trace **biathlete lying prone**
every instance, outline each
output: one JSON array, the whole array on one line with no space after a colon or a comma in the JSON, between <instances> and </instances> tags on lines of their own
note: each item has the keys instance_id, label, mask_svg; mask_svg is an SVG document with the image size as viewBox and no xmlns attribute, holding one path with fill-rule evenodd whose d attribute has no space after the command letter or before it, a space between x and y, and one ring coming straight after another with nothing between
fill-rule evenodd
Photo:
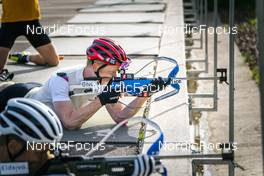
<instances>
[{"instance_id":1,"label":"biathlete lying prone","mask_svg":"<svg viewBox=\"0 0 264 176\"><path fill-rule=\"evenodd\" d=\"M109 85L120 69L126 69L128 66L130 61L122 47L112 40L107 38L99 38L94 40L91 46L87 48L87 59L85 65L73 65L73 67L66 68L56 71L43 86L35 83L17 83L7 87L0 92L0 110L3 111L9 99L19 97L31 98L39 101L50 107L58 116L65 128L72 130L77 129L90 118L103 106L105 106L112 119L117 123L134 116L148 99L148 97L137 97L127 106L126 106L118 101L120 99L121 93L113 90L111 91L104 91L100 93L89 94L89 98L85 95L77 97L71 96L71 86L75 85L79 85L86 79L97 80L102 85ZM157 79L154 81L157 86L164 85L164 81L161 79ZM81 100L84 100L84 104L80 104ZM77 99L77 105L73 102Z\"/></svg>"}]
</instances>

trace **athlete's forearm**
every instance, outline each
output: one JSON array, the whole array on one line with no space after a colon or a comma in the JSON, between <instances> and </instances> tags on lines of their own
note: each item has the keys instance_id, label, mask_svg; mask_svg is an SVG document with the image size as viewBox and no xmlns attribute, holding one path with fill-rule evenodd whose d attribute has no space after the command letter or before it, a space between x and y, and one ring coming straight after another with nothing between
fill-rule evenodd
<instances>
[{"instance_id":1,"label":"athlete's forearm","mask_svg":"<svg viewBox=\"0 0 264 176\"><path fill-rule=\"evenodd\" d=\"M137 98L130 103L129 103L127 107L124 108L123 113L130 117L134 116L140 109L142 109L143 106L148 99L149 98L141 97L137 97Z\"/></svg>"},{"instance_id":2,"label":"athlete's forearm","mask_svg":"<svg viewBox=\"0 0 264 176\"><path fill-rule=\"evenodd\" d=\"M107 108L111 116L116 123L122 122L124 120L132 117L142 108L144 104L147 100L148 98L139 97L137 98L127 105L127 107L124 105L119 103L114 105L109 105L108 108Z\"/></svg>"},{"instance_id":3,"label":"athlete's forearm","mask_svg":"<svg viewBox=\"0 0 264 176\"><path fill-rule=\"evenodd\" d=\"M99 100L97 98L96 100L86 105L85 106L78 109L76 109L72 112L70 118L68 119L71 119L70 126L74 127L70 129L73 129L80 128L83 123L84 123L96 113L102 106Z\"/></svg>"}]
</instances>

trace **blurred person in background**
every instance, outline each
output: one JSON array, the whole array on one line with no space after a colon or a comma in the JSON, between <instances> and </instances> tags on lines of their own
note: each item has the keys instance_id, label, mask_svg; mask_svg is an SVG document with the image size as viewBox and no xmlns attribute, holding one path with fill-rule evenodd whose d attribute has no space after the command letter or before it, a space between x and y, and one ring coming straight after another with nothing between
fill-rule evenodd
<instances>
[{"instance_id":1,"label":"blurred person in background","mask_svg":"<svg viewBox=\"0 0 264 176\"><path fill-rule=\"evenodd\" d=\"M9 73L4 67L8 58L13 61L24 64L30 62L39 65L57 66L60 59L63 59L63 57L58 56L54 47L44 29L41 25L39 21L41 17L39 4L38 0L2 0L2 7L3 11L1 20L0 37L0 81L4 81L9 80L13 78L13 74ZM23 51L8 55L15 41L19 36L25 36L32 46L37 50L39 54L34 55L30 55L30 53ZM38 31L37 33L36 28Z\"/></svg>"}]
</instances>

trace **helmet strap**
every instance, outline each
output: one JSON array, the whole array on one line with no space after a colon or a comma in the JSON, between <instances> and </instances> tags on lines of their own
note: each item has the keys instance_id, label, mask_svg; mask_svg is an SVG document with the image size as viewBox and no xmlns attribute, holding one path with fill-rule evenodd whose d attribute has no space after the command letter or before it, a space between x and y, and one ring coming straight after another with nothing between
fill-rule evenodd
<instances>
[{"instance_id":1,"label":"helmet strap","mask_svg":"<svg viewBox=\"0 0 264 176\"><path fill-rule=\"evenodd\" d=\"M23 154L21 153L24 153L26 149L26 145L24 142L22 148L15 154L13 155L9 149L8 146L8 142L9 144L10 140L9 136L6 136L6 146L8 155L10 160L13 162L15 161L15 159L21 155Z\"/></svg>"},{"instance_id":2,"label":"helmet strap","mask_svg":"<svg viewBox=\"0 0 264 176\"><path fill-rule=\"evenodd\" d=\"M101 66L96 70L98 71L95 71L95 75L96 73L97 78L101 78L100 75L100 70L107 66L107 64L105 64ZM101 85L101 80L103 79L100 79L100 83Z\"/></svg>"}]
</instances>

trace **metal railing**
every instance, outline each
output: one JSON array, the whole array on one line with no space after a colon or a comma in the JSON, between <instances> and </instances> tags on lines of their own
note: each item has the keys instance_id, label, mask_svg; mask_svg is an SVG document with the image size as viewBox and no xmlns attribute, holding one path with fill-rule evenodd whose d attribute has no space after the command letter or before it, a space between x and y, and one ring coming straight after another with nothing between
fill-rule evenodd
<instances>
[{"instance_id":1,"label":"metal railing","mask_svg":"<svg viewBox=\"0 0 264 176\"><path fill-rule=\"evenodd\" d=\"M263 176L264 174L264 4L263 0L256 0L257 13L258 29L258 44L257 42L258 51L259 55L258 55L260 78L260 90L261 102L260 100L261 106L261 119L262 137L262 152L263 170Z\"/></svg>"},{"instance_id":2,"label":"metal railing","mask_svg":"<svg viewBox=\"0 0 264 176\"><path fill-rule=\"evenodd\" d=\"M232 145L234 142L234 88L235 90L234 83L234 74L235 70L234 61L234 34L231 33L233 32L230 32L229 37L229 84L230 82L229 89L229 141ZM234 10L235 3L234 5L235 0L230 0L229 3L229 25L230 29L233 29L234 25ZM229 166L229 176L233 176L235 171L234 169L235 168L230 165Z\"/></svg>"},{"instance_id":3,"label":"metal railing","mask_svg":"<svg viewBox=\"0 0 264 176\"><path fill-rule=\"evenodd\" d=\"M196 21L190 24L189 24L187 19L186 24L188 26L194 27L198 27L199 29L199 25L203 25L205 26L205 30L201 30L199 31L200 35L198 39L193 39L195 42L195 40L199 40L200 45L199 47L195 47L189 46L185 48L189 50L194 49L202 49L204 48L204 55L202 58L194 59L190 59L186 60L188 64L189 63L204 63L204 69L200 70L188 70L188 73L208 73L208 7L208 0L192 0L193 8L192 7L195 18ZM205 43L205 48L202 44ZM204 42L204 38L205 38L205 42Z\"/></svg>"},{"instance_id":4,"label":"metal railing","mask_svg":"<svg viewBox=\"0 0 264 176\"><path fill-rule=\"evenodd\" d=\"M213 100L213 106L211 107L193 107L192 104L189 107L190 111L217 111L218 88L218 84L217 82L219 78L217 74L217 70L218 48L218 39L217 34L215 31L213 39L214 41L214 47L213 51L214 55L213 62L213 76L209 77L199 77L195 80L212 80L213 82L213 93L206 93L200 94L192 93L194 94L189 94L189 102L191 103L194 98L212 98ZM191 63L196 62L204 62L205 66L204 65L205 69L203 70L190 70L189 73L208 73L208 21L208 0L196 0L200 5L199 7L203 10L196 10L197 13L200 12L200 22L205 22L206 27L204 33L205 31L205 40L204 59L189 59L185 60L189 63L190 61ZM216 29L218 25L218 1L214 0L214 10L213 14L214 14L213 20L214 22L213 26L215 30L216 31Z\"/></svg>"},{"instance_id":5,"label":"metal railing","mask_svg":"<svg viewBox=\"0 0 264 176\"><path fill-rule=\"evenodd\" d=\"M189 99L190 107L189 105L190 111L199 111L197 112L206 111L217 111L218 107L218 81L219 77L217 77L218 71L222 71L225 70L225 73L220 73L226 75L226 69L218 69L218 36L216 32L216 28L218 27L218 0L214 0L214 9L213 26L215 30L213 38L214 42L213 53L214 51L213 60L213 77L197 77L196 80L213 80L213 93L195 93L189 94L190 100ZM228 143L233 145L234 141L234 67L234 35L230 31L229 38L229 129L228 133L229 135ZM188 72L194 73L193 72L200 73L204 72L208 73L208 4L207 0L192 0L196 6L194 7L200 7L196 11L200 17L199 23L205 22L206 27L205 38L205 56L204 60L194 60L186 61L191 63L196 62L205 62L205 70L200 70L196 71L192 70ZM196 176L196 171L197 165L210 165L210 164L214 165L223 164L228 165L229 176L234 176L235 172L234 165L234 152L232 149L232 157L228 158L228 160L210 159L200 159L192 161L193 176ZM201 107L192 107L192 98L213 98L213 107L209 108ZM234 26L234 0L229 0L229 26L231 30ZM220 79L227 81L227 78L220 78Z\"/></svg>"}]
</instances>

